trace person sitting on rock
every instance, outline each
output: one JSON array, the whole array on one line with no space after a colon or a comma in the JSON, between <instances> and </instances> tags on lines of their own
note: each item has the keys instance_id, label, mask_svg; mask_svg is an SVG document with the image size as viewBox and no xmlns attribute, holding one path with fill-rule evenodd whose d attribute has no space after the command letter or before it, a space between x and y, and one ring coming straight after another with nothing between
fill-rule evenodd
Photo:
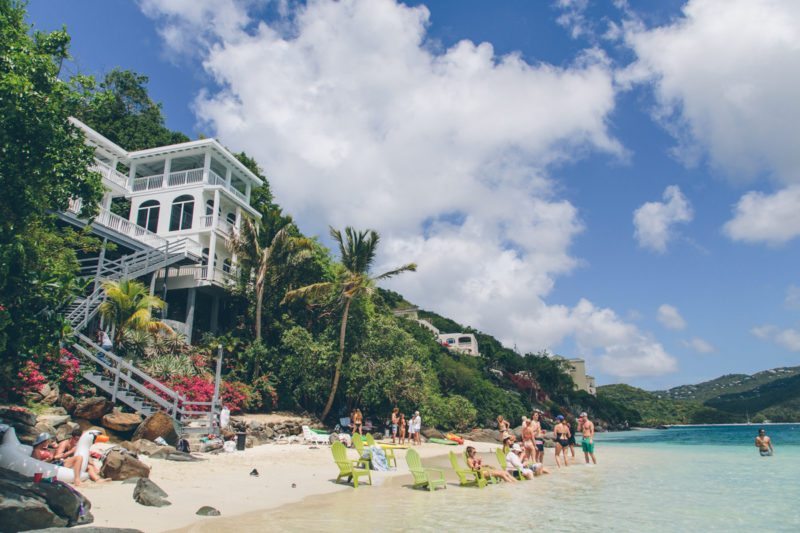
<instances>
[{"instance_id":1,"label":"person sitting on rock","mask_svg":"<svg viewBox=\"0 0 800 533\"><path fill-rule=\"evenodd\" d=\"M65 458L56 458L56 453L52 452L49 448L53 438L49 433L45 432L40 434L35 440L33 444L33 450L31 456L35 459L72 469L74 473L74 479L73 484L77 487L81 485L80 478L81 469L83 458L80 456L73 456Z\"/></svg>"},{"instance_id":2,"label":"person sitting on rock","mask_svg":"<svg viewBox=\"0 0 800 533\"><path fill-rule=\"evenodd\" d=\"M81 429L77 428L71 432L70 438L60 442L55 452L54 457L57 460L63 460L65 465L67 460L75 457L75 452L82 433ZM99 471L95 465L90 461L87 466L87 472L91 480L96 482L107 481L107 480L101 477Z\"/></svg>"}]
</instances>

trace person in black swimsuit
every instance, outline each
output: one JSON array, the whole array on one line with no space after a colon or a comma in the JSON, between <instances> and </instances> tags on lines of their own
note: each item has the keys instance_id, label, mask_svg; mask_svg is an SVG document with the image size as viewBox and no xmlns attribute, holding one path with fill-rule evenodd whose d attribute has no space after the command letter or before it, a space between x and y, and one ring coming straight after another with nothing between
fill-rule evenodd
<instances>
[{"instance_id":1,"label":"person in black swimsuit","mask_svg":"<svg viewBox=\"0 0 800 533\"><path fill-rule=\"evenodd\" d=\"M556 442L555 445L555 460L558 467L560 467L560 457L563 450L564 467L568 466L567 449L569 445L569 437L571 433L568 425L564 422L564 418L561 414L556 417L557 423L553 429Z\"/></svg>"},{"instance_id":2,"label":"person in black swimsuit","mask_svg":"<svg viewBox=\"0 0 800 533\"><path fill-rule=\"evenodd\" d=\"M566 423L570 429L570 433L568 439L568 444L571 456L573 458L575 457L574 446L576 445L575 434L577 430L577 425L575 422L574 417L570 416Z\"/></svg>"}]
</instances>

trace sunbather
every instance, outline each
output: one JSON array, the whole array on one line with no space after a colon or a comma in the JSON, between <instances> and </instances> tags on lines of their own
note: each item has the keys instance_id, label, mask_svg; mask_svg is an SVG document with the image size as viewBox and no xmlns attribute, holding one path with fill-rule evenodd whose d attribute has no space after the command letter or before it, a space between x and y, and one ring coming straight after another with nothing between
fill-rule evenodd
<instances>
[{"instance_id":1,"label":"sunbather","mask_svg":"<svg viewBox=\"0 0 800 533\"><path fill-rule=\"evenodd\" d=\"M482 458L477 454L477 450L471 446L466 447L467 459L467 463L470 469L481 474L484 478L495 477L499 477L505 481L510 482L517 481L508 472L482 465Z\"/></svg>"}]
</instances>

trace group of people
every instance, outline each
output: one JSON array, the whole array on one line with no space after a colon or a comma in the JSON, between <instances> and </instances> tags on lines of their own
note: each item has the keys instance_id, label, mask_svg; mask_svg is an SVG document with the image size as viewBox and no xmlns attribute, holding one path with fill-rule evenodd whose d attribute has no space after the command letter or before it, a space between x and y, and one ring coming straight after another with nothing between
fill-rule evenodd
<instances>
[{"instance_id":1,"label":"group of people","mask_svg":"<svg viewBox=\"0 0 800 533\"><path fill-rule=\"evenodd\" d=\"M391 416L391 430L392 444L405 444L406 434L408 434L408 443L414 445L421 445L421 425L422 421L419 411L415 411L414 414L407 419L404 413L400 412L399 408L395 407L392 411Z\"/></svg>"},{"instance_id":2,"label":"group of people","mask_svg":"<svg viewBox=\"0 0 800 533\"><path fill-rule=\"evenodd\" d=\"M57 443L50 433L45 432L38 435L33 444L32 458L70 469L74 471L74 486L80 486L83 457L75 454L78 443L82 435L82 431L76 427L71 433L69 438ZM91 460L87 466L87 472L91 480L97 482L106 480L101 477L98 469Z\"/></svg>"}]
</instances>

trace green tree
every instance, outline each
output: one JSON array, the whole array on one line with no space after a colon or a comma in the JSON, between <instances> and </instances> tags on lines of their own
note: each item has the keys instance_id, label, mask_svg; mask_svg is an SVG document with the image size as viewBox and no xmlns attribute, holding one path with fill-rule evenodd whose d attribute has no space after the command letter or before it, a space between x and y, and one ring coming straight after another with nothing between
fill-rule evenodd
<instances>
[{"instance_id":1,"label":"green tree","mask_svg":"<svg viewBox=\"0 0 800 533\"><path fill-rule=\"evenodd\" d=\"M123 338L127 331L146 331L154 333L160 330L173 332L166 324L153 318L151 309L163 309L166 305L164 301L155 296L151 296L144 284L138 281L124 279L119 281L106 281L102 284L106 299L100 306L99 311L104 320L115 327L115 345L123 345Z\"/></svg>"},{"instance_id":2,"label":"green tree","mask_svg":"<svg viewBox=\"0 0 800 533\"><path fill-rule=\"evenodd\" d=\"M85 214L91 215L103 193L100 177L87 169L93 158L93 149L84 144L83 134L68 121L81 105L83 94L75 84L62 82L58 78L61 62L68 57L69 35L63 30L48 33L32 33L25 21L24 3L12 0L0 0L0 152L0 254L0 350L9 356L2 359L3 382L11 379L22 354L40 350L53 350L61 333L60 319L55 312L74 278L75 268L74 255L58 244L59 236L51 212L66 209L71 198L82 199Z\"/></svg>"},{"instance_id":3,"label":"green tree","mask_svg":"<svg viewBox=\"0 0 800 533\"><path fill-rule=\"evenodd\" d=\"M338 244L344 271L342 276L335 282L320 282L287 292L285 299L291 299L301 297L315 297L336 290L338 301L343 310L339 335L339 354L335 365L333 381L327 402L320 417L324 420L331 410L338 387L344 356L348 317L353 300L374 293L376 281L393 277L407 271L416 271L416 264L412 263L407 264L374 277L370 277L369 271L374 262L378 244L380 239L379 234L373 230L357 231L350 227L345 228L345 233L330 227L330 235Z\"/></svg>"}]
</instances>

